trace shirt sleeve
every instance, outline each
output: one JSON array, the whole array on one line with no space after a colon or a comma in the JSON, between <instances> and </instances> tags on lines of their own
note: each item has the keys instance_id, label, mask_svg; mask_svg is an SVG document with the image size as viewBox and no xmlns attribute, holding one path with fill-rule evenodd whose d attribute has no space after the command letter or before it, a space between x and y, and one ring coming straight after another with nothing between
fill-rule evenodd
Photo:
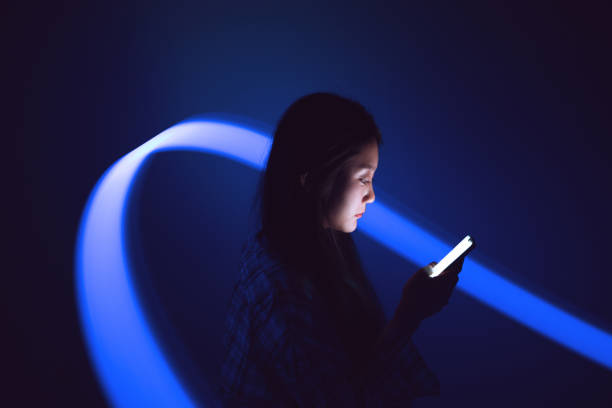
<instances>
[{"instance_id":1,"label":"shirt sleeve","mask_svg":"<svg viewBox=\"0 0 612 408\"><path fill-rule=\"evenodd\" d=\"M253 319L256 323L255 344L265 370L287 400L300 407L334 407L341 406L364 407L381 407L404 406L415 397L439 394L439 381L427 366L411 340L406 341L393 348L385 347L374 349L363 359L368 369L355 369L341 345L337 334L322 310L314 308L312 303L279 292L259 304Z\"/></svg>"}]
</instances>

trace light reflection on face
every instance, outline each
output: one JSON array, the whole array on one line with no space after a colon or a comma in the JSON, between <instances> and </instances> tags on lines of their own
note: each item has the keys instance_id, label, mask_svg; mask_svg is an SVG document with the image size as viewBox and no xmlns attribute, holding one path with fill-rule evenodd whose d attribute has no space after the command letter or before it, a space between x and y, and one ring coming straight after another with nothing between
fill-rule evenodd
<instances>
[{"instance_id":1,"label":"light reflection on face","mask_svg":"<svg viewBox=\"0 0 612 408\"><path fill-rule=\"evenodd\" d=\"M368 145L357 155L350 159L349 165L344 173L340 175L334 187L330 204L330 210L323 225L326 229L330 227L335 230L347 233L353 232L356 229L359 218L355 215L366 211L366 205L374 201L375 197L372 181L375 172L378 166L378 146L375 140ZM369 166L369 168L363 166Z\"/></svg>"}]
</instances>

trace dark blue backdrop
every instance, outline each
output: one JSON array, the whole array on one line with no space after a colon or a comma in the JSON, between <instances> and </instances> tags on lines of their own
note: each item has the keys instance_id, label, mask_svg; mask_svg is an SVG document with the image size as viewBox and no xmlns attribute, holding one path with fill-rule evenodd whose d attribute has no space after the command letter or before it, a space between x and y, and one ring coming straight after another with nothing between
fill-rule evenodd
<instances>
[{"instance_id":1,"label":"dark blue backdrop","mask_svg":"<svg viewBox=\"0 0 612 408\"><path fill-rule=\"evenodd\" d=\"M102 173L119 158L182 119L199 113L222 112L250 117L273 127L285 108L298 97L314 91L331 91L356 99L372 112L385 139L374 184L378 200L419 217L451 244L470 233L480 245L472 255L506 277L559 306L612 333L611 278L606 260L611 240L610 148L610 34L603 7L554 4L542 6L495 3L405 5L380 3L218 4L184 2L161 4L42 4L9 10L2 34L7 43L7 82L16 102L7 112L19 176L15 184L18 200L9 221L19 221L10 241L19 251L4 308L11 347L18 349L8 365L17 386L11 387L24 403L42 400L53 406L104 406L106 401L87 357L80 331L73 288L73 253L78 221L89 193ZM182 308L213 285L227 291L238 270L232 269L246 230L247 214L258 174L242 166L204 154L176 152L156 155L144 176L136 206L143 255L157 272L161 303L169 305L168 314L179 330L206 329L197 316L222 314L207 307L205 299L186 316L176 302L183 298ZM565 406L611 406L612 373L493 311L457 290L446 309L423 324L414 339L443 384L440 398L420 400L416 406L497 406L534 405L550 402ZM388 282L405 281L417 268L369 240L357 230L354 235L367 268L382 293L387 311L393 309L401 288ZM202 332L186 340L193 352L206 337ZM152 257L160 246L169 250L162 256Z\"/></svg>"}]
</instances>

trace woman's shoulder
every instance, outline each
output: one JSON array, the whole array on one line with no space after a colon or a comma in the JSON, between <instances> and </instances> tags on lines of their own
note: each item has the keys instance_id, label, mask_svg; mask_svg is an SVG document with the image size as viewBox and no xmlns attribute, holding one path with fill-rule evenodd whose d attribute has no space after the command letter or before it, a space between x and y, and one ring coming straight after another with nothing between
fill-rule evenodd
<instances>
[{"instance_id":1,"label":"woman's shoulder","mask_svg":"<svg viewBox=\"0 0 612 408\"><path fill-rule=\"evenodd\" d=\"M288 266L272 254L267 243L265 236L259 232L249 234L241 247L239 285L250 294L252 300L260 299L263 297L273 297L295 292L296 288L294 276Z\"/></svg>"}]
</instances>

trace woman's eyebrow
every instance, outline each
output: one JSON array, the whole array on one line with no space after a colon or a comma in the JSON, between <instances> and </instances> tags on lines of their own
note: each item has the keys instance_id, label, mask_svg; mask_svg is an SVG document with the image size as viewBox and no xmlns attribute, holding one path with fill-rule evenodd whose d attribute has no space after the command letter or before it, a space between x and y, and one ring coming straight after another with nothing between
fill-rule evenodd
<instances>
[{"instance_id":1,"label":"woman's eyebrow","mask_svg":"<svg viewBox=\"0 0 612 408\"><path fill-rule=\"evenodd\" d=\"M364 169L374 170L374 168L368 164L360 164L362 165L358 165L357 167L359 170Z\"/></svg>"}]
</instances>

